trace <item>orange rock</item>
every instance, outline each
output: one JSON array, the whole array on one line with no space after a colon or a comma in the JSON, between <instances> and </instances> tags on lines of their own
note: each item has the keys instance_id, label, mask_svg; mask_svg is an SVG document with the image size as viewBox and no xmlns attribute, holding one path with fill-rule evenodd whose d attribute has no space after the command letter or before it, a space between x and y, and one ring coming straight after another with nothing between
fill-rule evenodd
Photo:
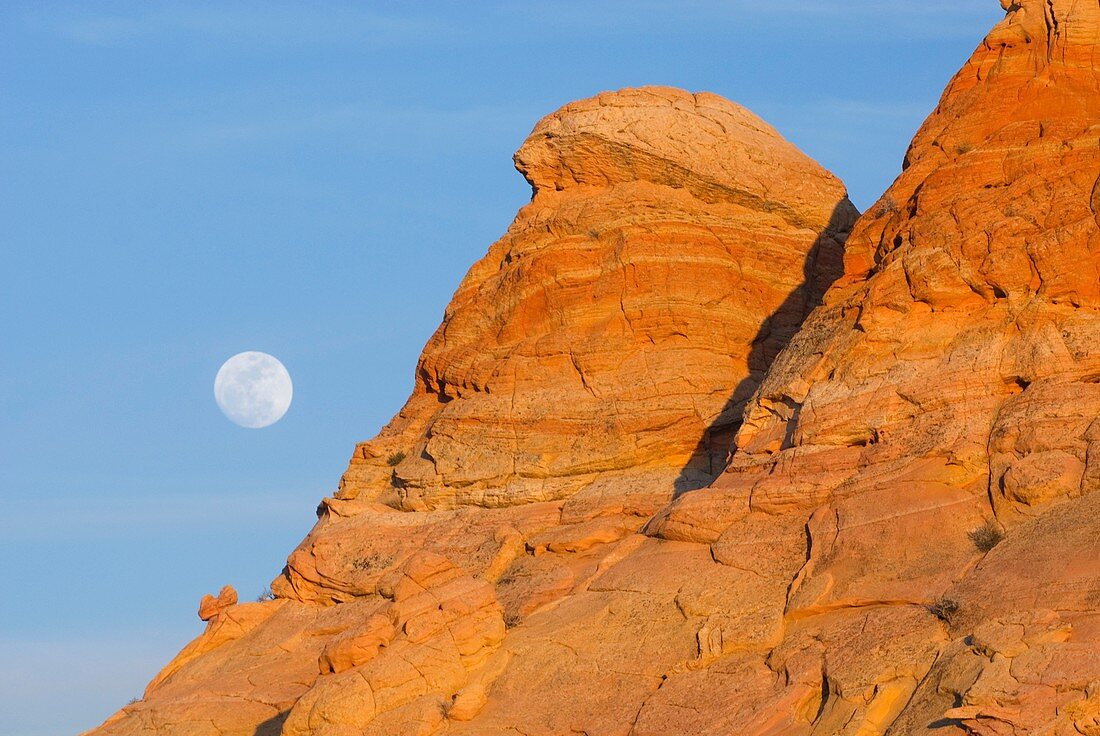
<instances>
[{"instance_id":1,"label":"orange rock","mask_svg":"<svg viewBox=\"0 0 1100 736\"><path fill-rule=\"evenodd\" d=\"M237 604L238 596L236 591L232 586L226 585L221 590L216 598L208 594L201 599L198 611L199 618L203 621L209 621L220 613L228 608Z\"/></svg>"},{"instance_id":2,"label":"orange rock","mask_svg":"<svg viewBox=\"0 0 1100 736\"><path fill-rule=\"evenodd\" d=\"M845 249L845 273L781 355L746 410L729 471L697 500L678 501L654 531L669 538L752 542L754 530L737 515L724 517L724 530L705 515L707 499L736 498L750 512L803 515L808 521L808 554L787 595L787 620L824 621L830 611L923 606L940 618L948 638L933 672L924 659L902 652L863 694L830 692L814 732L831 733L829 724L865 722L868 734L883 730L869 721L888 672L907 666L912 679L900 710L883 702L892 734L925 733L929 723L959 724L971 733L1063 733L1065 704L1085 698L1090 682L1100 677L1094 605L1082 600L1099 589L1096 515L1088 509L1100 472L1096 422L1100 407L1095 377L1100 375L1100 150L1100 71L1094 61L1100 38L1100 6L1068 0L1006 2L1007 14L948 88L906 155L905 170L880 201L855 227ZM1065 612L1078 636L1010 649L989 659L966 642L976 626L1040 627L1050 610ZM994 513L1007 539L991 551L975 543L975 531ZM870 657L881 639L847 644L848 653Z\"/></svg>"},{"instance_id":3,"label":"orange rock","mask_svg":"<svg viewBox=\"0 0 1100 736\"><path fill-rule=\"evenodd\" d=\"M652 87L609 93L568 105L539 122L514 159L535 192L506 233L467 274L419 362L413 396L380 436L356 449L338 497L375 497L402 509L440 509L464 504L503 506L565 498L613 474L629 474L639 488L666 500L673 490L701 486L721 469L743 405L768 366L839 271L841 245L857 214L840 183L751 113L715 95Z\"/></svg>"},{"instance_id":4,"label":"orange rock","mask_svg":"<svg viewBox=\"0 0 1100 736\"><path fill-rule=\"evenodd\" d=\"M515 157L535 192L507 233L467 275L419 362L414 395L380 436L358 447L338 491L274 585L278 600L240 606L203 599L212 623L153 683L145 700L121 711L96 734L470 735L669 734L780 736L904 736L935 733L1093 736L1100 722L1100 241L1100 4L1070 0L1004 0L1005 16L950 85L906 155L905 171L853 230L843 254L843 275L802 322L834 275L853 213L839 184L751 114L717 97L659 88L620 91L569 105L541 121Z\"/></svg>"},{"instance_id":5,"label":"orange rock","mask_svg":"<svg viewBox=\"0 0 1100 736\"><path fill-rule=\"evenodd\" d=\"M362 631L332 642L325 647L319 660L319 669L322 674L337 673L354 668L371 660L378 654L379 649L392 641L395 634L394 626L389 617L381 614L375 614L365 624Z\"/></svg>"},{"instance_id":6,"label":"orange rock","mask_svg":"<svg viewBox=\"0 0 1100 736\"><path fill-rule=\"evenodd\" d=\"M763 627L749 621L764 605L750 600L731 617L704 591L685 594L678 603L697 612L689 622L676 610L677 554L686 553L701 579L744 592L749 579L714 562L704 546L677 548L676 554L630 558L656 544L635 533L675 495L704 484L722 469L743 406L773 359L839 272L842 243L857 214L839 182L749 112L719 97L664 88L612 92L565 107L541 121L515 157L535 193L505 235L468 274L420 361L413 397L380 436L358 448L336 498L324 500L321 519L272 586L287 611L237 639L208 638L182 658L134 716L111 723L112 734L165 712L179 730L212 717L222 700L203 694L210 706L185 705L203 692L279 704L282 733L433 731L443 712L452 728L502 722L495 688L532 690L531 713L542 713L576 686L565 676L540 696L525 673L570 671L575 659L545 655L556 627L610 606L619 612L607 620L579 621L568 639L611 670L636 671L589 684L589 706L622 700L598 718L607 723L627 718L634 706L618 690L642 696L658 684L662 669L720 656L737 642L774 640L781 622L778 610L767 613ZM661 560L665 581L640 597L618 588L623 569L642 584L645 560ZM239 684L260 672L286 685L277 695ZM528 654L512 660L513 647L502 650L506 621L518 636ZM241 734L264 726L257 708L235 722ZM261 655L254 647L279 630L283 643ZM642 642L659 643L662 654L651 658ZM634 603L654 612L653 622L631 609ZM782 584L769 592L772 605L782 602ZM629 641L629 654L608 648ZM524 709L505 708L506 721Z\"/></svg>"}]
</instances>

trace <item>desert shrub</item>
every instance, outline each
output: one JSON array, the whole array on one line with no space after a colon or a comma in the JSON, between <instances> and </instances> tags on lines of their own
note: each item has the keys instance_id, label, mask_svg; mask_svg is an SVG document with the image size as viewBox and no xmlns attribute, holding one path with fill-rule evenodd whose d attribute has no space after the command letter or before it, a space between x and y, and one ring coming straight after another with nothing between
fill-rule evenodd
<instances>
[{"instance_id":1,"label":"desert shrub","mask_svg":"<svg viewBox=\"0 0 1100 736\"><path fill-rule=\"evenodd\" d=\"M950 625L960 610L960 604L953 598L946 596L941 596L928 606L928 611L941 620Z\"/></svg>"},{"instance_id":2,"label":"desert shrub","mask_svg":"<svg viewBox=\"0 0 1100 736\"><path fill-rule=\"evenodd\" d=\"M353 561L352 568L356 570L365 571L383 569L391 565L394 560L392 556L385 555L378 553L371 554Z\"/></svg>"},{"instance_id":3,"label":"desert shrub","mask_svg":"<svg viewBox=\"0 0 1100 736\"><path fill-rule=\"evenodd\" d=\"M401 451L397 451L388 456L386 462L390 467L394 467L401 463L407 456L405 452Z\"/></svg>"},{"instance_id":4,"label":"desert shrub","mask_svg":"<svg viewBox=\"0 0 1100 736\"><path fill-rule=\"evenodd\" d=\"M878 202L873 211L873 215L875 218L895 214L901 210L897 202L893 197L887 196Z\"/></svg>"},{"instance_id":5,"label":"desert shrub","mask_svg":"<svg viewBox=\"0 0 1100 736\"><path fill-rule=\"evenodd\" d=\"M956 152L960 155L964 155L972 151L974 147L972 143L968 141L961 141L956 147Z\"/></svg>"},{"instance_id":6,"label":"desert shrub","mask_svg":"<svg viewBox=\"0 0 1100 736\"><path fill-rule=\"evenodd\" d=\"M270 587L265 587L261 593L257 596L256 601L259 602L274 600L275 596L272 591Z\"/></svg>"},{"instance_id":7,"label":"desert shrub","mask_svg":"<svg viewBox=\"0 0 1100 736\"><path fill-rule=\"evenodd\" d=\"M994 519L989 519L981 526L969 532L968 536L978 550L984 553L988 552L1004 539L1004 534L1000 527Z\"/></svg>"}]
</instances>

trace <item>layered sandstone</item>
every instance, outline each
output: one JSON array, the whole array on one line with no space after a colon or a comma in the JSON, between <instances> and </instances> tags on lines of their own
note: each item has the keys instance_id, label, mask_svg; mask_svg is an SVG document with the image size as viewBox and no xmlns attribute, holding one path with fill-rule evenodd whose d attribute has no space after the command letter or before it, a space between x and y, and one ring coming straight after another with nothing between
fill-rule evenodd
<instances>
[{"instance_id":1,"label":"layered sandstone","mask_svg":"<svg viewBox=\"0 0 1100 736\"><path fill-rule=\"evenodd\" d=\"M624 90L568 105L539 122L514 159L534 192L503 238L469 271L418 363L414 393L380 436L358 447L337 493L322 504L321 519L272 586L277 600L233 606L229 590L201 604L209 628L154 680L143 702L126 708L101 733L433 733L445 728L489 728L482 714L501 705L492 688L538 669L571 665L548 650L542 636L557 627L556 617L520 636L528 616L560 606L586 615L597 610L574 598L638 545L645 521L678 494L706 484L722 471L744 406L770 365L841 270L843 242L858 215L840 183L753 114L717 96L656 87ZM654 672L629 690L643 694L664 661L693 656L694 623L680 621L681 641L647 667ZM614 636L637 636L635 657L650 623L643 615ZM541 707L559 709L547 687ZM555 678L562 696L577 682ZM610 638L587 647L612 647Z\"/></svg>"},{"instance_id":2,"label":"layered sandstone","mask_svg":"<svg viewBox=\"0 0 1100 736\"><path fill-rule=\"evenodd\" d=\"M503 506L565 498L616 472L637 475L660 496L677 481L682 489L703 485L722 468L742 409L769 364L840 270L840 245L857 215L839 182L750 112L714 95L659 87L607 93L565 107L541 120L515 156L515 165L533 187L533 197L505 234L467 274L418 364L414 391L403 410L377 438L358 447L337 498L375 499L409 511L468 505Z\"/></svg>"},{"instance_id":3,"label":"layered sandstone","mask_svg":"<svg viewBox=\"0 0 1100 736\"><path fill-rule=\"evenodd\" d=\"M938 108L920 129L907 155L904 172L854 230L846 246L845 273L773 367L745 413L730 469L712 487L676 501L652 526L660 537L710 543L715 551L752 542L762 520L806 522L809 552L786 594L784 644L767 655L774 664L800 628L819 642L856 619L885 625L908 617L943 629L869 670L857 689L837 681L828 650L801 682L820 683L824 694L814 733L848 732L840 724L863 722L871 732L912 733L1048 734L1095 733L1100 675L1100 530L1094 508L1100 475L1100 76L1095 60L1100 34L1100 7L1095 2L1006 2L1007 14L948 87ZM846 655L868 665L886 640L869 637L846 645Z\"/></svg>"},{"instance_id":4,"label":"layered sandstone","mask_svg":"<svg viewBox=\"0 0 1100 736\"><path fill-rule=\"evenodd\" d=\"M277 600L233 605L230 592L203 602L209 628L151 683L145 701L127 707L96 734L500 734L900 736L915 734L1091 736L1100 732L1100 251L1100 5L1079 0L1019 0L977 50L914 139L903 173L848 237L841 278L800 326L829 280L852 213L839 185L750 114L715 97L658 89L628 90L569 105L541 122L515 158L535 192L508 232L469 273L418 366L417 387L404 410L376 439L359 447L340 488L273 588ZM723 438L737 431L727 465Z\"/></svg>"}]
</instances>

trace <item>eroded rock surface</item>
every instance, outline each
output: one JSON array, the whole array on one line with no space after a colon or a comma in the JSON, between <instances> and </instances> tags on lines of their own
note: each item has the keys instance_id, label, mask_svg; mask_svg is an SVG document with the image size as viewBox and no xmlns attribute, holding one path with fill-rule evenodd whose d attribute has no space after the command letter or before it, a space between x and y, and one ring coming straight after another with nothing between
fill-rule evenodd
<instances>
[{"instance_id":1,"label":"eroded rock surface","mask_svg":"<svg viewBox=\"0 0 1100 736\"><path fill-rule=\"evenodd\" d=\"M678 564L689 564L719 587L730 577L702 545L671 546L638 534L647 521L678 494L705 485L722 470L744 406L771 363L841 271L843 243L858 215L839 182L751 113L717 96L645 87L604 94L565 107L541 121L514 157L533 188L532 201L464 280L418 364L415 390L404 409L377 438L358 447L336 495L324 501L320 521L273 584L276 601L239 605L227 595L202 603L209 628L157 677L143 702L126 707L101 733L408 733L506 728L521 703L552 729L594 707L607 724L628 722L670 668L692 666L720 655L725 597L680 595ZM670 565L663 580L647 580L648 561ZM623 592L615 582L632 569L640 590ZM700 626L710 617L712 630L700 655ZM774 638L777 615L770 615L760 637ZM592 702L562 709L581 689ZM698 612L684 617L679 599ZM579 670L594 680L580 687Z\"/></svg>"},{"instance_id":2,"label":"eroded rock surface","mask_svg":"<svg viewBox=\"0 0 1100 736\"><path fill-rule=\"evenodd\" d=\"M1096 684L1100 677L1100 552L1095 501L1100 471L1100 128L1100 7L1095 2L1006 2L1007 15L952 82L907 152L905 171L855 228L846 245L845 273L774 365L745 413L729 469L711 487L680 498L654 520L651 531L660 537L710 543L715 550L757 539L760 519L806 519L808 557L787 590L784 643L765 655L773 665L794 641L795 628L812 631L811 650L855 618L885 623L904 615L915 619L905 629L935 626L913 646L874 663L891 638L869 634L843 647L843 655L864 670L854 689L839 681L826 646L807 683L822 682L821 713L804 727L816 733L1071 734L1095 730Z\"/></svg>"},{"instance_id":3,"label":"eroded rock surface","mask_svg":"<svg viewBox=\"0 0 1100 736\"><path fill-rule=\"evenodd\" d=\"M652 492L659 501L678 479L681 488L702 486L722 468L742 408L769 364L840 270L841 245L857 215L840 183L751 113L715 95L645 87L606 94L569 105L542 119L516 154L514 162L533 187L532 201L464 279L419 362L414 392L403 410L380 435L357 448L338 498L376 499L409 511L468 505L505 506L566 498L612 474L631 472L636 493Z\"/></svg>"},{"instance_id":4,"label":"eroded rock surface","mask_svg":"<svg viewBox=\"0 0 1100 736\"><path fill-rule=\"evenodd\" d=\"M850 233L840 269L840 249L854 216L840 185L751 114L716 97L655 88L610 93L567 106L540 122L515 159L535 193L506 234L470 272L419 362L415 394L379 437L359 447L337 493L273 587L277 600L258 603L207 602L208 629L153 681L143 701L124 708L96 734L451 734L514 736L708 734L827 736L950 734L1100 735L1100 280L1100 5L1082 0L1018 0L966 64L914 140L901 177ZM803 318L838 274L821 307Z\"/></svg>"}]
</instances>

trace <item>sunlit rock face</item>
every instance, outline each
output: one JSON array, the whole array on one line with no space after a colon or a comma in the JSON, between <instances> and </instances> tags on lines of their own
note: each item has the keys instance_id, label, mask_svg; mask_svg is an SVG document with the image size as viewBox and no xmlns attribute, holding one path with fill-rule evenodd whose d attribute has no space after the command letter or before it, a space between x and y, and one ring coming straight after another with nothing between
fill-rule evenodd
<instances>
[{"instance_id":1,"label":"sunlit rock face","mask_svg":"<svg viewBox=\"0 0 1100 736\"><path fill-rule=\"evenodd\" d=\"M721 470L742 409L769 364L840 270L842 244L856 216L841 183L749 111L715 95L655 87L607 93L566 106L540 121L515 156L515 164L532 185L533 197L505 234L467 274L418 364L414 394L381 436L357 448L338 497L373 498L404 509L426 510L466 505L501 506L562 499L626 471L663 501L674 488L700 487ZM404 458L391 469L386 460L397 453Z\"/></svg>"},{"instance_id":2,"label":"sunlit rock face","mask_svg":"<svg viewBox=\"0 0 1100 736\"><path fill-rule=\"evenodd\" d=\"M824 641L855 618L887 622L929 605L945 619L936 645L916 647L871 666L885 640L873 635L844 645L844 656L866 668L856 688L837 682L828 647L803 684L827 683L815 733L833 733L850 719L895 722L890 734L935 733L1022 734L1095 732L1100 671L1100 531L1093 493L1100 487L1100 68L1096 63L1100 8L1095 2L1037 1L1006 4L1007 14L954 79L906 154L904 172L856 226L846 245L845 273L777 361L746 410L730 467L710 488L680 498L651 525L660 537L712 543L715 550L752 544L762 520L796 519L807 527L808 556L786 595L784 644L768 655L774 665L801 629Z\"/></svg>"},{"instance_id":3,"label":"sunlit rock face","mask_svg":"<svg viewBox=\"0 0 1100 736\"><path fill-rule=\"evenodd\" d=\"M206 633L186 648L151 685L145 701L126 708L101 733L431 733L444 729L497 729L527 709L553 732L605 702L607 722L623 722L665 670L695 659L700 615L677 613L667 579L658 597L626 598L652 608L653 622L628 606L607 620L600 612L623 594L587 590L602 574L637 551L626 570L655 562L684 564L721 588L729 582L703 546L683 550L688 557L654 555L640 528L676 495L706 485L724 467L743 407L771 363L841 271L844 241L858 215L840 182L749 112L717 96L656 87L608 93L566 106L539 122L514 159L534 193L508 230L464 279L418 364L413 396L380 436L359 446L335 497L323 501L320 521L273 584L276 600L225 607L211 616ZM631 654L651 661L621 675L594 670L630 638ZM573 642L584 663L546 642L558 634ZM649 641L648 630L674 626L667 642ZM583 689L588 699L549 717ZM525 629L525 622L556 608L559 613ZM564 676L579 666L592 680Z\"/></svg>"},{"instance_id":4,"label":"sunlit rock face","mask_svg":"<svg viewBox=\"0 0 1100 736\"><path fill-rule=\"evenodd\" d=\"M1100 97L1096 65L1100 6L1083 0L1021 0L975 52L913 142L902 176L851 231L840 277L776 359L772 359L825 282L851 214L838 185L744 111L709 96L651 89L620 92L568 106L541 122L516 158L536 192L508 232L470 272L420 363L415 395L380 437L360 447L337 496L323 501L320 521L273 584L276 600L215 607L206 631L153 681L144 701L127 707L96 734L286 734L609 735L892 736L1092 736L1100 732ZM728 467L709 487L697 488L732 449Z\"/></svg>"}]
</instances>

